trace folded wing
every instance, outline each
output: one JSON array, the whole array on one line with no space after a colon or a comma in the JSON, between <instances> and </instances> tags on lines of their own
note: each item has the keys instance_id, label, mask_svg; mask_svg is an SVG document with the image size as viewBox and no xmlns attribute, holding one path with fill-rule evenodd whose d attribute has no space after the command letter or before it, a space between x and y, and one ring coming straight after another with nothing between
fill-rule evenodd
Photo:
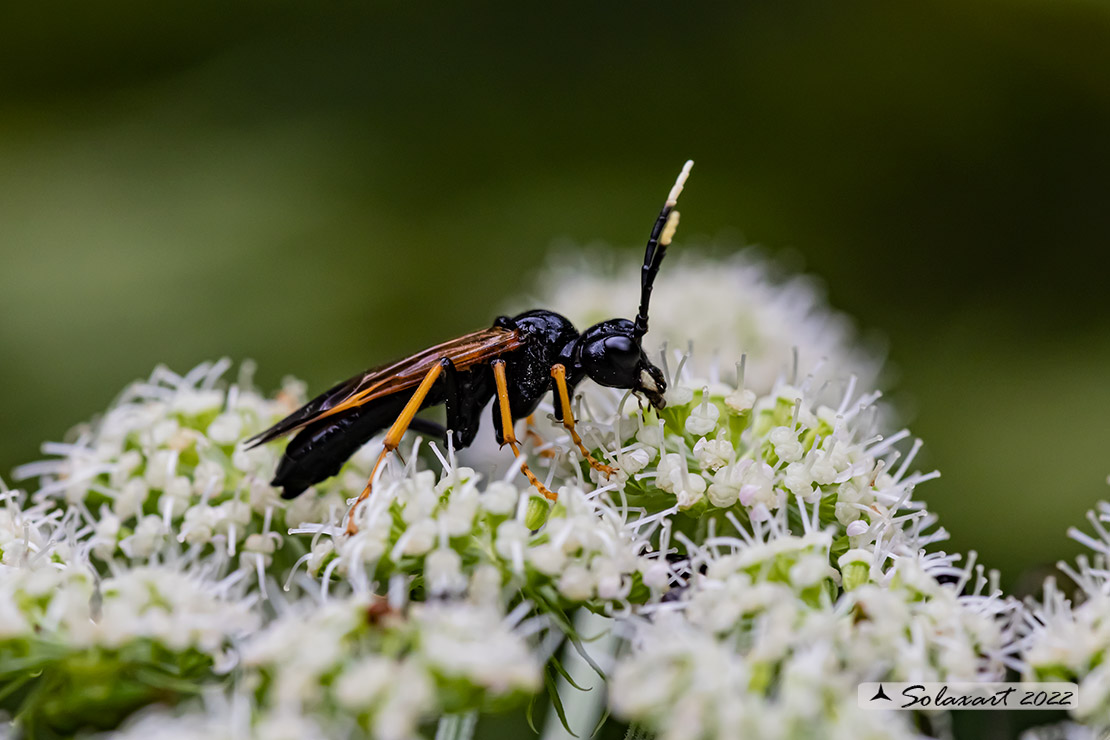
<instances>
[{"instance_id":1,"label":"folded wing","mask_svg":"<svg viewBox=\"0 0 1110 740\"><path fill-rule=\"evenodd\" d=\"M516 330L493 327L462 336L392 363L368 370L337 385L313 399L278 423L247 441L248 448L263 444L300 429L314 422L364 405L373 401L417 386L432 367L445 358L450 359L460 372L522 346L522 340Z\"/></svg>"}]
</instances>

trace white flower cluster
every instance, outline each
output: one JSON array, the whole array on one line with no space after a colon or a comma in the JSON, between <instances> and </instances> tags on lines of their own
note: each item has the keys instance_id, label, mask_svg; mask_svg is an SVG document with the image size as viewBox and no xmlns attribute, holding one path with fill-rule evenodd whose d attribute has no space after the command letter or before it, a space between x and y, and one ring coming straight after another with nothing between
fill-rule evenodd
<instances>
[{"instance_id":1,"label":"white flower cluster","mask_svg":"<svg viewBox=\"0 0 1110 740\"><path fill-rule=\"evenodd\" d=\"M120 729L96 736L105 740L220 740L298 740L328 737L340 740L357 737L352 728L327 727L327 731L312 719L287 713L281 716L254 716L251 699L243 694L234 694L230 697L214 692L206 692L202 701L188 706L183 710L171 711L159 706L141 711L127 721Z\"/></svg>"},{"instance_id":2,"label":"white flower cluster","mask_svg":"<svg viewBox=\"0 0 1110 740\"><path fill-rule=\"evenodd\" d=\"M734 647L671 612L636 630L633 652L618 664L610 682L610 701L615 713L648 729L661 740L679 740L764 738L768 740L821 737L848 740L893 740L919 737L907 723L908 715L856 709L854 686L836 674L840 662L827 641L815 641L803 646L776 664L778 691L770 692L766 685L772 680L767 664L735 651Z\"/></svg>"},{"instance_id":3,"label":"white flower cluster","mask_svg":"<svg viewBox=\"0 0 1110 740\"><path fill-rule=\"evenodd\" d=\"M845 626L843 657L847 670L855 675L906 681L1001 681L1014 649L1014 634L1018 603L1000 593L997 571L987 577L973 560L949 582L941 583L925 563L907 559L898 562L883 583L868 583L846 593L836 606L837 613L852 615L851 627ZM904 625L901 631L891 628L895 624Z\"/></svg>"},{"instance_id":4,"label":"white flower cluster","mask_svg":"<svg viewBox=\"0 0 1110 740\"><path fill-rule=\"evenodd\" d=\"M72 442L44 444L43 451L57 457L19 467L15 472L16 480L39 478L39 487L32 500L39 506L53 505L63 515L58 527L78 532L79 548L101 567L140 563L185 553L189 559L202 558L226 571L245 570L258 573L260 587L264 570L272 563L286 527L321 515L316 509L343 505L343 495L312 492L288 505L269 484L279 452L270 446L244 450L240 441L287 414L304 400L302 385L290 380L274 401L266 398L251 386L252 365L243 365L237 381L225 389L218 384L231 365L227 359L199 365L183 377L159 366L148 380L131 384L106 414L93 424L77 428ZM294 561L298 553L278 553Z\"/></svg>"},{"instance_id":5,"label":"white flower cluster","mask_svg":"<svg viewBox=\"0 0 1110 740\"><path fill-rule=\"evenodd\" d=\"M1100 501L1096 511L1088 511L1088 519L1095 532L1094 536L1075 528L1068 529L1069 536L1090 548L1094 553L1092 558L1080 555L1075 565L1060 561L1057 565L1078 587L1074 605L1058 587L1054 577L1046 578L1042 600L1028 602L1021 653L1024 678L1038 681L1071 681L1079 684L1080 707L1074 714L1076 720L1103 732L1110 728L1110 621L1110 570L1106 567L1110 554L1110 533L1105 526L1110 520L1110 503Z\"/></svg>"},{"instance_id":6,"label":"white flower cluster","mask_svg":"<svg viewBox=\"0 0 1110 740\"><path fill-rule=\"evenodd\" d=\"M225 598L229 586L165 566L143 566L98 581L91 572L74 567L27 569L17 569L7 572L0 588L0 639L21 638L51 642L75 651L95 647L116 651L134 640L152 640L175 652L196 649L216 659L232 640L256 628L257 619L245 601Z\"/></svg>"},{"instance_id":7,"label":"white flower cluster","mask_svg":"<svg viewBox=\"0 0 1110 740\"><path fill-rule=\"evenodd\" d=\"M339 577L357 594L371 594L374 584L399 576L422 578L427 595L440 598L467 596L485 603L515 605L524 596L559 611L594 599L626 605L633 598L643 601L647 594L633 587L649 581L660 594L667 584L651 576L660 570L646 538L628 525L628 516L609 504L605 489L584 492L581 482L559 488L559 501L553 507L533 491L505 481L484 482L472 469L455 465L454 455L440 459L443 471L439 478L431 471L403 471L398 479L383 478L372 495L356 512L359 533L348 537L341 521L346 512L336 512L330 521L296 530L317 535L307 558L310 571L321 577L324 594Z\"/></svg>"},{"instance_id":8,"label":"white flower cluster","mask_svg":"<svg viewBox=\"0 0 1110 740\"><path fill-rule=\"evenodd\" d=\"M17 714L26 725L62 735L127 715L136 708L227 667L236 641L257 628L259 621L249 598L244 598L241 577L217 578L195 562L150 563L103 574L82 558L88 544L57 509L45 513L42 503L24 510L21 491L5 491L0 517L0 541L4 556L0 569L0 685L4 686L3 709ZM74 710L74 705L90 708L87 717Z\"/></svg>"},{"instance_id":9,"label":"white flower cluster","mask_svg":"<svg viewBox=\"0 0 1110 740\"><path fill-rule=\"evenodd\" d=\"M771 289L759 264L692 262L669 266L653 307L652 336L719 350L736 365L696 364L684 355L664 352L667 408L643 411L628 394L584 383L573 403L579 430L593 456L617 470L608 478L588 465L545 404L530 425L524 459L497 477L460 464L454 452L408 437L403 456L391 456L369 497L354 512L355 534L345 527L349 503L362 489L382 443L367 443L335 476L286 503L269 484L281 446L244 450L242 442L303 402L303 389L291 380L273 401L253 390L248 366L230 386L220 382L230 363L204 364L182 377L161 367L66 444L45 445L52 459L22 467L17 475L40 481L31 499L10 491L0 515L0 566L9 577L0 589L0 654L59 662L34 642L44 635L95 664L162 665L186 678L118 702L110 690L83 706L108 728L161 695L183 700L178 712L137 716L119 737L416 737L429 721L518 705L563 671L551 654L563 637L585 653L569 612L580 607L613 617L629 643L608 683L614 711L663 738L914 736L908 723L853 709L855 684L864 679L973 680L999 677L1012 643L1009 624L1014 607L981 568L928 548L947 537L913 491L936 474L911 471L918 442L898 450L908 431L882 436L877 393L859 393L876 375L876 363L852 348L853 333L840 318L821 311L810 284L792 281ZM553 297L553 307L585 307L584 323L626 313L638 299L578 277L547 282L594 296ZM76 695L73 666L62 665L52 700L31 709L51 721ZM517 473L525 461L559 497L554 505L539 496ZM833 368L857 373L837 380Z\"/></svg>"},{"instance_id":10,"label":"white flower cluster","mask_svg":"<svg viewBox=\"0 0 1110 740\"><path fill-rule=\"evenodd\" d=\"M758 392L768 392L778 377L792 378L820 372L819 363L845 375L854 374L867 386L874 386L880 372L881 354L862 350L856 331L849 317L829 310L816 280L803 276L780 277L781 270L754 250L744 250L722 259L698 253L697 249L686 246L666 259L664 276L653 289L649 345L685 348L690 342L698 353L716 352L726 358L748 354L747 383ZM543 306L566 316L580 329L613 317L630 315L639 304L641 253L567 249L556 253L536 280L537 294L527 301L529 306Z\"/></svg>"},{"instance_id":11,"label":"white flower cluster","mask_svg":"<svg viewBox=\"0 0 1110 740\"><path fill-rule=\"evenodd\" d=\"M641 538L652 567L640 569L644 584L664 587L639 608L630 639L637 648L620 661L610 685L614 712L666 738L803 737L814 735L909 736L909 726L888 725L843 709L854 704L855 684L867 680L1000 680L1012 650L1015 602L1002 597L995 573L988 578L974 560L958 569L956 557L925 549L948 536L913 494L916 485L937 475L909 472L919 442L904 457L895 447L909 434L876 435L876 394L856 394L856 382L819 386L812 376L793 386L780 380L768 394L721 383L711 370L704 379L681 373L691 365L683 358L669 384L666 409L644 415L619 392L584 385L576 416L594 455L618 469L615 483L586 467L559 426L536 424L554 471L565 478L589 472L607 506L619 511ZM682 634L683 640L663 640L663 635Z\"/></svg>"},{"instance_id":12,"label":"white flower cluster","mask_svg":"<svg viewBox=\"0 0 1110 740\"><path fill-rule=\"evenodd\" d=\"M385 740L400 740L416 736L420 723L447 713L477 709L533 694L542 684L542 665L522 636L528 625L513 624L514 615L507 619L494 607L464 603L411 604L405 612L394 612L387 604L353 598L317 606L311 614L294 614L277 620L247 643L242 651L249 682L256 683L258 705L272 724L287 714L294 721L307 715L326 725L329 717L351 719L367 734Z\"/></svg>"},{"instance_id":13,"label":"white flower cluster","mask_svg":"<svg viewBox=\"0 0 1110 740\"><path fill-rule=\"evenodd\" d=\"M334 509L329 520L293 530L316 535L304 560L328 589L337 576L363 594L397 573L423 574L430 595L462 595L470 587L494 591L511 584L531 595L549 578L565 601L641 602L662 595L674 580L666 559L672 545L681 553L691 538L727 528L752 526L786 532L835 527L835 555L864 551L876 576L899 557L916 557L922 548L947 536L943 529L930 530L936 519L910 497L915 486L937 474L907 473L918 445L901 462L895 444L909 435L904 431L885 439L873 434L878 394L855 395L856 381L849 381L832 407L822 403L830 387L814 392L812 376L798 386L781 383L761 397L749 389L676 374L667 392L668 408L644 417L615 391L587 385L578 411L585 436L618 472L612 480L567 462L578 459L567 435L549 422L535 425L536 434L549 439L535 465L551 464L550 477L566 482L552 511L531 491L504 480L485 483L472 469L457 465L454 455L439 456L443 474L418 469L416 448L404 469L384 475L370 498L357 511L358 534L348 537L341 524L345 511ZM377 452L372 444L364 454L370 460Z\"/></svg>"},{"instance_id":14,"label":"white flower cluster","mask_svg":"<svg viewBox=\"0 0 1110 740\"><path fill-rule=\"evenodd\" d=\"M1001 680L1012 641L1010 623L1015 604L1002 598L979 568L971 592L962 594L973 571L970 565L951 586L939 583L916 559L902 559L877 581L841 587L855 578L849 558L839 571L830 564L831 533L826 531L800 536L774 534L764 542L749 534L742 540L713 537L694 556L699 566L677 598L660 605L653 623L634 622L632 651L619 660L610 685L613 711L669 740L708 738L905 737L913 735L905 714L889 715L855 711L855 686L864 681L956 681Z\"/></svg>"},{"instance_id":15,"label":"white flower cluster","mask_svg":"<svg viewBox=\"0 0 1110 740\"><path fill-rule=\"evenodd\" d=\"M286 503L268 483L281 449L270 446L244 452L241 442L294 408L303 394L292 382L272 401L251 388L249 366L229 388L218 385L229 363L203 364L183 377L159 367L149 381L132 384L101 420L80 428L73 442L44 446L58 458L23 466L17 474L40 479L34 496L4 489L0 528L0 677L37 687L0 706L26 722L68 733L118 720L149 701L190 693L240 664L242 650L261 661L257 647L275 630L308 660L321 660L336 634L322 630L310 608L320 587L297 588L291 604L277 584L290 582L300 563L320 558L333 571L343 560L288 530L322 518L341 519L348 499L362 489L371 459L364 449L336 478ZM489 698L514 702L536 690L540 674L525 639L538 630L531 621L520 638L502 628L502 574L486 559L469 557L465 589L457 587L462 557L441 544L471 535L471 527L501 527L473 546L508 552L505 563L521 554L511 544L521 492L507 484L494 485L478 499L471 472L453 468L451 479L437 483L431 471L418 473L399 482L396 537L388 546L397 561L389 572L403 601L414 587L437 599L471 591L482 604L413 605L388 640L402 635L418 660L405 658L405 687L389 676L395 699L366 696L362 709L352 706L358 681L369 677L375 657L367 644L347 641L351 656L349 690L334 695L329 714L306 699L331 683L335 673L281 672L272 695L260 689L251 701L273 698L275 707L303 706L302 723L359 725L357 719L372 710L378 736L411 737L430 711L443 712L442 696L456 697L459 710L473 710ZM336 605L374 635L385 627L367 622L364 604L348 599ZM97 663L98 694L80 683L81 661ZM361 538L336 538L352 552L371 542L375 529L369 522ZM233 704L252 691L250 677L232 681ZM444 496L443 512L422 510L437 488ZM306 701L291 701L289 676L297 676ZM278 675L271 665L256 664L247 676ZM367 600L372 592L364 568L359 598ZM79 695L89 708L83 716L69 708ZM435 524L431 547L422 545L422 531ZM125 677L140 674L152 685L132 686ZM586 544L608 552L609 541Z\"/></svg>"},{"instance_id":16,"label":"white flower cluster","mask_svg":"<svg viewBox=\"0 0 1110 740\"><path fill-rule=\"evenodd\" d=\"M301 602L243 643L240 675L230 695L208 695L205 705L189 705L174 715L161 711L136 719L110 738L151 737L179 739L208 737L227 738L375 737L384 740L405 740L421 737L420 726L446 714L509 705L536 692L542 684L542 661L529 646L526 636L537 629L536 620L519 622L523 609L505 617L494 607L464 602L414 603L395 611L385 600L349 598L319 605Z\"/></svg>"},{"instance_id":17,"label":"white flower cluster","mask_svg":"<svg viewBox=\"0 0 1110 740\"><path fill-rule=\"evenodd\" d=\"M879 737L874 720L841 710L853 681L875 678L984 678L998 675L1008 639L1005 624L1010 607L981 573L925 548L946 536L911 492L934 474L909 473L916 444L902 461L894 446L908 434L875 435L877 394L856 394L856 383L778 382L767 394L720 382L713 370L695 378L686 359L676 358L664 411L642 413L620 393L587 384L576 401L581 432L596 455L618 469L611 481L587 467L563 430L540 418L533 430L543 442L527 459L560 494L553 506L511 475L491 482L434 446L415 441L404 463L391 460L371 496L356 511L357 534L346 534L343 500L358 493L381 444L365 446L336 478L288 505L266 484L276 452L242 453L238 443L285 411L240 383L222 392L212 365L180 378L162 370L65 450L62 459L31 468L44 482L26 512L11 504L0 524L4 561L33 584L70 572L74 587L52 590L54 600L83 606L89 638L67 635L68 644L127 646L146 639L172 652L194 649L209 657L198 681L237 664L229 701L251 707L250 727L316 727L336 736L414 737L422 724L438 716L512 704L536 692L561 630L577 641L567 612L580 604L628 620L633 649L619 665L610 686L615 711L666 737L729 737L736 727L808 728ZM2 602L2 621L17 630L61 616L67 609L20 591ZM715 675L734 675L744 688L723 717L704 712L699 723L679 719L720 701ZM235 438L212 440L212 425L233 410L240 420ZM137 504L123 512L118 503L138 480L145 486ZM681 634L661 654L657 629ZM642 684L659 669L661 678L644 701ZM170 725L188 729L195 704ZM213 520L203 537L190 537L205 516ZM166 474L148 479L156 458ZM683 671L705 676L691 685ZM169 493L174 480L188 496ZM138 541L145 520L152 534Z\"/></svg>"},{"instance_id":18,"label":"white flower cluster","mask_svg":"<svg viewBox=\"0 0 1110 740\"><path fill-rule=\"evenodd\" d=\"M577 404L580 431L596 456L619 471L613 481L590 469L589 476L596 484L617 489L606 497L618 508L638 515L630 517L638 531L649 524L675 533L674 543L681 552L692 533L702 537L715 531L773 528L798 534L831 526L835 529L834 556L839 557L849 550L867 552L876 574L900 557L916 557L921 549L948 537L922 503L911 499L916 486L940 474L909 471L921 443L916 441L904 456L898 445L910 435L907 429L885 437L879 433L879 393L858 393L854 376L841 383L820 383L812 374L795 385L779 380L769 392L758 394L746 386L742 366L738 385L722 383L714 362L702 378L692 374L687 356L680 356L668 384L665 410L642 413L630 395L586 383ZM549 419L535 425L535 433L547 440L546 457L563 476L582 475L578 456L565 432Z\"/></svg>"}]
</instances>

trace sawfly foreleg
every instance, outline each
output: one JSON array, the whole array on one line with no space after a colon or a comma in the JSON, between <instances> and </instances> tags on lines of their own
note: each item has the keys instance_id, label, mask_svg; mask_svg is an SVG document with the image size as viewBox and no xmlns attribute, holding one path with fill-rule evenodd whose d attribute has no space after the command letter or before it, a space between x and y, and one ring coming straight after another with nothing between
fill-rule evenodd
<instances>
[{"instance_id":1,"label":"sawfly foreleg","mask_svg":"<svg viewBox=\"0 0 1110 740\"><path fill-rule=\"evenodd\" d=\"M566 368L561 364L556 364L552 367L551 374L555 384L555 391L561 411L562 423L569 433L574 443L592 468L604 474L608 477L615 473L616 469L601 462L594 458L585 446L575 427L575 421L571 407L566 379Z\"/></svg>"}]
</instances>

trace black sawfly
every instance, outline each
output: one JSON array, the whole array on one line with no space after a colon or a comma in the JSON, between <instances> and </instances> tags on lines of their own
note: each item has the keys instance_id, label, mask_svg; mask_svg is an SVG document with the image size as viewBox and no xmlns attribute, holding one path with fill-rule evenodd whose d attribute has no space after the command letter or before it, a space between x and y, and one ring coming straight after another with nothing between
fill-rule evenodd
<instances>
[{"instance_id":1,"label":"black sawfly","mask_svg":"<svg viewBox=\"0 0 1110 740\"><path fill-rule=\"evenodd\" d=\"M532 310L513 317L500 316L491 327L453 339L387 365L370 369L329 389L246 443L250 448L298 431L285 450L271 484L282 488L284 498L294 498L310 486L336 474L346 460L375 434L388 427L381 451L365 487L348 515L348 533L355 533L354 510L369 495L378 472L389 453L397 449L406 430L411 428L444 437L449 433L456 449L469 447L477 433L482 409L493 398L492 419L498 444L508 444L518 457L520 453L513 422L532 414L548 390L554 393L555 418L563 423L590 466L610 476L614 470L591 456L577 433L570 402L571 392L586 377L604 386L632 390L658 409L664 408L665 377L643 352L642 340L648 329L648 312L653 283L677 227L680 213L674 208L694 162L688 160L671 189L650 233L641 274L641 298L636 320L617 318L600 322L579 333L567 318L550 310ZM415 416L420 410L442 404L446 405L446 427ZM525 464L520 469L533 486L549 500L558 496L545 487Z\"/></svg>"}]
</instances>

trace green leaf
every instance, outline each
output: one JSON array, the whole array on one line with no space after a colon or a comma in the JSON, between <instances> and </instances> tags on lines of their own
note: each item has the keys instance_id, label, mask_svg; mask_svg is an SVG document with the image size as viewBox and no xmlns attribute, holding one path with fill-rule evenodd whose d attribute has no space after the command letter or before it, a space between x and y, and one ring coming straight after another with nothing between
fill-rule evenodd
<instances>
[{"instance_id":1,"label":"green leaf","mask_svg":"<svg viewBox=\"0 0 1110 740\"><path fill-rule=\"evenodd\" d=\"M556 684L553 673L545 668L544 675L545 684L553 707L563 727L567 733L576 738L579 737L570 728L566 718L565 711L558 693Z\"/></svg>"},{"instance_id":2,"label":"green leaf","mask_svg":"<svg viewBox=\"0 0 1110 740\"><path fill-rule=\"evenodd\" d=\"M604 725L610 717L610 710L606 707L590 735L591 738L595 737L601 730Z\"/></svg>"},{"instance_id":3,"label":"green leaf","mask_svg":"<svg viewBox=\"0 0 1110 740\"><path fill-rule=\"evenodd\" d=\"M579 691L586 692L591 691L592 687L589 688L580 686L575 682L561 663L556 655L553 655L550 659L550 663L552 666L558 673L570 686Z\"/></svg>"},{"instance_id":4,"label":"green leaf","mask_svg":"<svg viewBox=\"0 0 1110 740\"><path fill-rule=\"evenodd\" d=\"M534 710L539 698L539 694L532 696L526 709L525 716L527 723L533 732L538 735L539 734L534 722Z\"/></svg>"},{"instance_id":5,"label":"green leaf","mask_svg":"<svg viewBox=\"0 0 1110 740\"><path fill-rule=\"evenodd\" d=\"M576 634L568 633L567 637L571 644L579 655L603 680L607 679L606 674L587 652Z\"/></svg>"}]
</instances>

